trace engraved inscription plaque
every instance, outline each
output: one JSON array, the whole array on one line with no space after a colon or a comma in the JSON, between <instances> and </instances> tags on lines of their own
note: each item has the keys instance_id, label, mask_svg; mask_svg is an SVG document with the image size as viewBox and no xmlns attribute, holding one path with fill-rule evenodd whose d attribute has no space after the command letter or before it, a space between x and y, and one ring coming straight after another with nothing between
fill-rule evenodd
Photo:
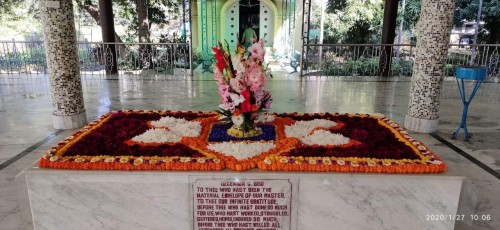
<instances>
[{"instance_id":1,"label":"engraved inscription plaque","mask_svg":"<svg viewBox=\"0 0 500 230\"><path fill-rule=\"evenodd\" d=\"M291 217L291 209L292 183L287 179L241 179L229 180L207 179L197 179L192 183L193 225L193 229L200 230L233 230L240 229L267 230L290 229Z\"/></svg>"}]
</instances>

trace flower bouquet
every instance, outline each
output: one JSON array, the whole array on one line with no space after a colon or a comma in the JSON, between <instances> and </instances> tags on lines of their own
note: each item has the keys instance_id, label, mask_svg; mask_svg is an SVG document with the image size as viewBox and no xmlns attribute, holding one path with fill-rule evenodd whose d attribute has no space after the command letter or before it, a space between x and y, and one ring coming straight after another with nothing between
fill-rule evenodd
<instances>
[{"instance_id":1,"label":"flower bouquet","mask_svg":"<svg viewBox=\"0 0 500 230\"><path fill-rule=\"evenodd\" d=\"M260 135L262 131L255 125L255 120L260 112L269 109L272 101L270 92L264 90L264 86L266 78L266 70L263 65L265 53L264 48L265 40L262 39L253 43L248 49L248 53L245 52L245 48L239 43L236 45L234 53L232 55L226 42L226 50L219 41L219 45L213 48L216 64L214 64L214 79L217 81L219 94L221 97L221 103L218 107L218 111L222 116L221 120L233 124L227 131L229 136L245 138Z\"/></svg>"}]
</instances>

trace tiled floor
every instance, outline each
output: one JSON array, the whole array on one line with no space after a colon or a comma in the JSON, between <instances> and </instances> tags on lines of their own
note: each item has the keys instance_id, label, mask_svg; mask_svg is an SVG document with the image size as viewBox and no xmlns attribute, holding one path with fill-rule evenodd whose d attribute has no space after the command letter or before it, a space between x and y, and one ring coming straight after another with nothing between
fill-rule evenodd
<instances>
[{"instance_id":1,"label":"tiled floor","mask_svg":"<svg viewBox=\"0 0 500 230\"><path fill-rule=\"evenodd\" d=\"M48 147L74 132L53 130L51 117L52 107L47 77L42 75L0 75L0 166L0 229L32 229L29 204L22 172L36 161ZM453 79L447 79L444 83L441 99L439 132L434 136L423 134L413 134L416 138L421 140L446 161L449 166L448 175L464 175L471 180L477 191L478 203L476 214L491 214L491 221L475 222L473 226L458 222L456 229L500 229L500 198L497 193L500 189L500 120L500 84L493 80L484 83L470 107L469 118L469 129L474 135L469 142L465 142L462 135L456 141L449 138L459 123L462 110L456 84ZM295 75L276 74L266 87L273 93L274 103L271 109L275 112L318 112L383 113L399 123L403 124L408 101L410 78L393 78L389 79L354 77L309 77L301 79ZM216 108L218 100L216 85L209 74L197 74L193 77L173 76L122 76L118 79L95 75L85 76L83 82L85 104L89 121L109 111L121 109L180 110L197 110L210 111ZM489 173L456 151L472 156L491 169ZM458 147L452 150L448 145Z\"/></svg>"}]
</instances>

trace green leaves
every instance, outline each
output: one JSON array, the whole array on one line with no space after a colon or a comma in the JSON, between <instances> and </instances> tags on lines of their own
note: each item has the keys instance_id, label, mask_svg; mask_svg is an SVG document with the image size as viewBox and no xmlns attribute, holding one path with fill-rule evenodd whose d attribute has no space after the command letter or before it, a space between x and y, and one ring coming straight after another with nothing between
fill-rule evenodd
<instances>
[{"instance_id":1,"label":"green leaves","mask_svg":"<svg viewBox=\"0 0 500 230\"><path fill-rule=\"evenodd\" d=\"M226 110L219 108L215 111L219 114L223 116L218 120L220 121L230 123L233 121L231 120L232 112L230 110Z\"/></svg>"},{"instance_id":2,"label":"green leaves","mask_svg":"<svg viewBox=\"0 0 500 230\"><path fill-rule=\"evenodd\" d=\"M324 17L325 22L324 43L374 43L378 42L380 36L383 14L383 0L328 0L326 8L326 14ZM315 1L313 1L311 17L313 25L319 27L321 18L321 6Z\"/></svg>"}]
</instances>

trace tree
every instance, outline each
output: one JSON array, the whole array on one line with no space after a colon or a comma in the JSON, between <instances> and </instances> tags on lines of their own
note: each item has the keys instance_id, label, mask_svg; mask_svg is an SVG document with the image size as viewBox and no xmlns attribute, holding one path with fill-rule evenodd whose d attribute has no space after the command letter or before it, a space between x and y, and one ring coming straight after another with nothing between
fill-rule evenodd
<instances>
[{"instance_id":1,"label":"tree","mask_svg":"<svg viewBox=\"0 0 500 230\"><path fill-rule=\"evenodd\" d=\"M116 15L115 17L119 24L127 26L127 34L121 35L116 34L117 38L117 42L122 42L123 40L133 42L139 41L139 37L148 38L145 40L150 41L149 37L149 31L153 23L160 24L168 24L177 19L180 12L180 5L182 0L112 0L114 11ZM87 12L95 21L99 25L100 18L97 0L74 0L77 6ZM142 15L147 15L148 26L146 27L139 28L139 10ZM141 8L141 4L137 4L143 1L142 7L147 6L147 9ZM147 35L143 33L145 28L147 28ZM145 18L140 18L143 23ZM139 34L140 30L142 31L140 36Z\"/></svg>"},{"instance_id":2,"label":"tree","mask_svg":"<svg viewBox=\"0 0 500 230\"><path fill-rule=\"evenodd\" d=\"M0 0L0 40L5 39L9 39L9 40L13 37L21 35L28 40L38 40L42 38L40 20L37 13L37 9L35 1L21 0Z\"/></svg>"},{"instance_id":3,"label":"tree","mask_svg":"<svg viewBox=\"0 0 500 230\"><path fill-rule=\"evenodd\" d=\"M148 15L148 4L149 6L148 0L136 0L138 24L138 28L139 42L141 43L145 43L150 42L149 24Z\"/></svg>"},{"instance_id":4,"label":"tree","mask_svg":"<svg viewBox=\"0 0 500 230\"><path fill-rule=\"evenodd\" d=\"M422 0L405 0L405 11L403 17L403 30L408 31L413 31L418 21L420 16L421 6ZM400 18L398 18L398 25L400 21ZM399 11L399 15L403 14Z\"/></svg>"},{"instance_id":5,"label":"tree","mask_svg":"<svg viewBox=\"0 0 500 230\"><path fill-rule=\"evenodd\" d=\"M103 44L103 48L106 47L106 50L109 50L108 55L112 56L110 68L106 68L106 74L118 74L117 62L116 47L114 43L116 42L114 24L113 6L111 0L99 0L99 6L100 22L102 34L102 41L112 43L110 44Z\"/></svg>"},{"instance_id":6,"label":"tree","mask_svg":"<svg viewBox=\"0 0 500 230\"><path fill-rule=\"evenodd\" d=\"M167 25L179 18L182 0L113 0L120 10L118 10L118 17L122 19L122 24L127 26L128 38L125 40L134 41L139 41L141 37L148 41L152 40L149 37L151 26L154 24L163 25ZM146 35L146 27L148 32ZM147 4L147 9L144 8ZM143 28L138 26L143 25Z\"/></svg>"},{"instance_id":7,"label":"tree","mask_svg":"<svg viewBox=\"0 0 500 230\"><path fill-rule=\"evenodd\" d=\"M22 1L8 0L0 0L0 20L4 18L6 14L7 15L8 15L8 11L9 12L15 7L19 5Z\"/></svg>"},{"instance_id":8,"label":"tree","mask_svg":"<svg viewBox=\"0 0 500 230\"><path fill-rule=\"evenodd\" d=\"M77 6L82 9L86 11L94 20L97 25L100 25L100 16L98 4L96 1L88 0L75 0ZM119 35L115 32L115 34L116 42L123 43L123 41Z\"/></svg>"},{"instance_id":9,"label":"tree","mask_svg":"<svg viewBox=\"0 0 500 230\"><path fill-rule=\"evenodd\" d=\"M359 44L370 43L375 43L379 41L383 15L383 0L328 0L327 8L326 10L327 14L325 24L325 39L327 42L340 43L355 43ZM315 10L313 6L313 11Z\"/></svg>"}]
</instances>

